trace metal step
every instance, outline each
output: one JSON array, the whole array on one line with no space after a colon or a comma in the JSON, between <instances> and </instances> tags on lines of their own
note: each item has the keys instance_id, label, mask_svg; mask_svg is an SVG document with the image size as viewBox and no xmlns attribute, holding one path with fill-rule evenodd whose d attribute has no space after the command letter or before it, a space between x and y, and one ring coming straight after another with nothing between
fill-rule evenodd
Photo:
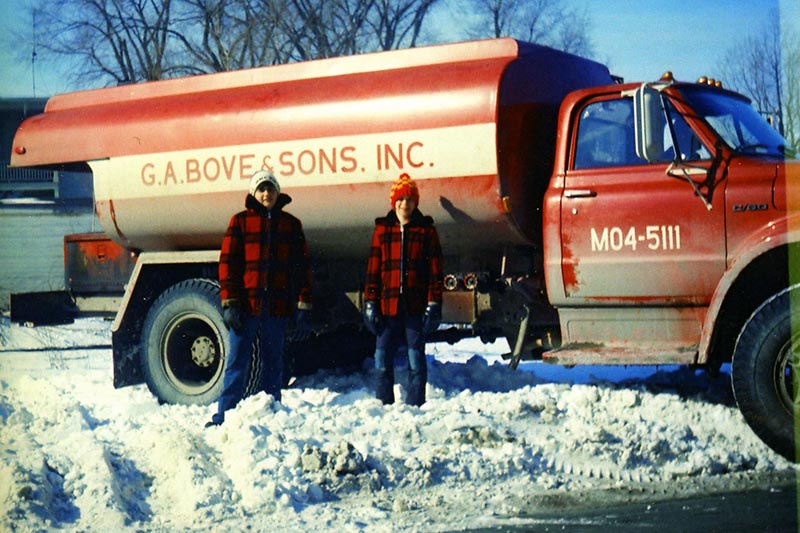
<instances>
[{"instance_id":1,"label":"metal step","mask_svg":"<svg viewBox=\"0 0 800 533\"><path fill-rule=\"evenodd\" d=\"M568 366L577 365L651 365L674 364L694 364L697 358L698 346L672 346L668 345L650 346L610 346L599 344L582 343L563 346L557 349L544 352L542 356L543 362Z\"/></svg>"}]
</instances>

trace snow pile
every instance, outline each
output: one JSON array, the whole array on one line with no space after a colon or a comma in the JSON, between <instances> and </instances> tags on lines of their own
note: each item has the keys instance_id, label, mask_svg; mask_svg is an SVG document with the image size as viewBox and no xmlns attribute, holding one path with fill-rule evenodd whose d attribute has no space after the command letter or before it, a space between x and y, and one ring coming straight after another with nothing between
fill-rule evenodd
<instances>
[{"instance_id":1,"label":"snow pile","mask_svg":"<svg viewBox=\"0 0 800 533\"><path fill-rule=\"evenodd\" d=\"M241 403L222 427L203 429L213 406L160 406L144 385L113 390L110 353L108 325L100 321L83 320L70 327L26 329L2 323L0 333L0 529L21 531L54 528L113 531L203 530L209 527L261 531L430 531L497 525L520 514L582 495L625 498L657 493L683 494L794 475L794 467L770 451L752 434L733 404L725 375L715 379L678 367L660 371L588 368L570 371L526 362L515 373L499 360L506 343L484 345L475 340L429 346L429 400L421 409L400 404L385 407L373 398L370 369L349 375L328 371L296 380L280 405L262 393ZM48 346L72 348L78 344L95 349L42 350Z\"/></svg>"}]
</instances>

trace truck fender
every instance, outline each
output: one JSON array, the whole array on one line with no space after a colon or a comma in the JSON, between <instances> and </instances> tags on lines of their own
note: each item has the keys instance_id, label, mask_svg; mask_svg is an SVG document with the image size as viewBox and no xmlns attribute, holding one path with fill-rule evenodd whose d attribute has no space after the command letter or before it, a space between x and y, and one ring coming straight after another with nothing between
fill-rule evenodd
<instances>
[{"instance_id":1,"label":"truck fender","mask_svg":"<svg viewBox=\"0 0 800 533\"><path fill-rule=\"evenodd\" d=\"M159 265L173 265L194 263L198 264L219 263L219 250L202 250L198 251L172 252L144 252L140 253L125 289L122 301L111 327L112 332L119 331L125 319L127 310L135 293L139 279L146 268Z\"/></svg>"},{"instance_id":2,"label":"truck fender","mask_svg":"<svg viewBox=\"0 0 800 533\"><path fill-rule=\"evenodd\" d=\"M771 222L752 234L742 241L728 257L728 268L721 278L713 295L704 321L698 353L697 364L704 364L708 362L714 332L717 325L717 321L730 290L736 281L754 261L771 251L791 244L800 242L800 214L782 218Z\"/></svg>"}]
</instances>

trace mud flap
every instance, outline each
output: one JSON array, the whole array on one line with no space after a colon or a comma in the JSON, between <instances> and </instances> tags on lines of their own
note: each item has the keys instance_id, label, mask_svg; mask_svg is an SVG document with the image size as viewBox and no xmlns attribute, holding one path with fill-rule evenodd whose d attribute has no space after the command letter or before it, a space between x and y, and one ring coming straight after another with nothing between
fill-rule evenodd
<instances>
[{"instance_id":1,"label":"mud flap","mask_svg":"<svg viewBox=\"0 0 800 533\"><path fill-rule=\"evenodd\" d=\"M46 292L19 293L10 295L10 321L22 324L46 325L71 324L79 314L79 310L71 296L67 291L50 291Z\"/></svg>"}]
</instances>

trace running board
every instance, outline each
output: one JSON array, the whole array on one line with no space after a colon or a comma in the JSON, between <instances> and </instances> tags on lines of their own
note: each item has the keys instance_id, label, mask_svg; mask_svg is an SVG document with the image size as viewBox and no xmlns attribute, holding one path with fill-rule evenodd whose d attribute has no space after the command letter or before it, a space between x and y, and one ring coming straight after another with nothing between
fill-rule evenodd
<instances>
[{"instance_id":1,"label":"running board","mask_svg":"<svg viewBox=\"0 0 800 533\"><path fill-rule=\"evenodd\" d=\"M667 364L686 365L696 364L698 349L697 345L686 347L611 347L594 344L572 344L542 354L543 362L568 366L577 365L663 365Z\"/></svg>"}]
</instances>

